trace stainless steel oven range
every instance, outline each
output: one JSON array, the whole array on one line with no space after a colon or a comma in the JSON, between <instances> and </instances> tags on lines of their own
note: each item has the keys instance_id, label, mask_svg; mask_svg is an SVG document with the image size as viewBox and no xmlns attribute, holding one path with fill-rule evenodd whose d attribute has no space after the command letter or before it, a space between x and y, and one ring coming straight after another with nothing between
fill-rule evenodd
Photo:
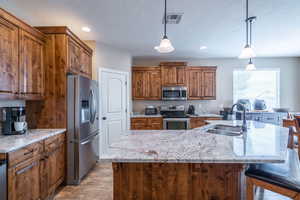
<instances>
[{"instance_id":1,"label":"stainless steel oven range","mask_svg":"<svg viewBox=\"0 0 300 200\"><path fill-rule=\"evenodd\" d=\"M190 119L185 113L185 107L182 105L178 106L161 106L160 112L163 117L163 128L166 130L185 130L190 129Z\"/></svg>"},{"instance_id":2,"label":"stainless steel oven range","mask_svg":"<svg viewBox=\"0 0 300 200\"><path fill-rule=\"evenodd\" d=\"M190 119L188 118L164 118L163 121L163 128L166 130L185 130L190 129Z\"/></svg>"}]
</instances>

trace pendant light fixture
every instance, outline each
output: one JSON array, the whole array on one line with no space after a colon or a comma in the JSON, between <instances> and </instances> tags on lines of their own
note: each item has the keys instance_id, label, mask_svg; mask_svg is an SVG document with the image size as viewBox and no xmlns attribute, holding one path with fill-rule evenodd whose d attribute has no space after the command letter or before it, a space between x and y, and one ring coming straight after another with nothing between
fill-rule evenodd
<instances>
[{"instance_id":1,"label":"pendant light fixture","mask_svg":"<svg viewBox=\"0 0 300 200\"><path fill-rule=\"evenodd\" d=\"M246 44L243 50L242 51L241 55L238 57L241 59L247 59L256 57L255 53L252 47L252 25L255 20L256 20L256 16L249 17L249 4L248 0L246 0L246 21L245 19L246 25Z\"/></svg>"},{"instance_id":2,"label":"pendant light fixture","mask_svg":"<svg viewBox=\"0 0 300 200\"><path fill-rule=\"evenodd\" d=\"M165 0L165 4L164 17L164 35L161 41L159 46L154 47L154 49L158 51L160 53L170 53L174 51L175 50L173 46L172 45L171 41L168 39L167 34L167 0Z\"/></svg>"},{"instance_id":3,"label":"pendant light fixture","mask_svg":"<svg viewBox=\"0 0 300 200\"><path fill-rule=\"evenodd\" d=\"M251 59L250 57L248 65L246 67L246 71L252 71L256 70L256 68L252 61L252 57Z\"/></svg>"}]
</instances>

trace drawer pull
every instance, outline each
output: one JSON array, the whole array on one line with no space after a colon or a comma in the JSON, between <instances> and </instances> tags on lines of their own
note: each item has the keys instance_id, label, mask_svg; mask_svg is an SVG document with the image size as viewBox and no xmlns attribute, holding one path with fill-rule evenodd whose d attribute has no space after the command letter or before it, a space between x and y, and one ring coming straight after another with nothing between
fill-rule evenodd
<instances>
[{"instance_id":1,"label":"drawer pull","mask_svg":"<svg viewBox=\"0 0 300 200\"><path fill-rule=\"evenodd\" d=\"M18 175L22 174L28 171L33 168L33 167L37 165L37 162L35 162L30 165L16 172L17 176Z\"/></svg>"},{"instance_id":2,"label":"drawer pull","mask_svg":"<svg viewBox=\"0 0 300 200\"><path fill-rule=\"evenodd\" d=\"M24 155L25 156L33 153L34 150L33 149L28 152L25 152Z\"/></svg>"}]
</instances>

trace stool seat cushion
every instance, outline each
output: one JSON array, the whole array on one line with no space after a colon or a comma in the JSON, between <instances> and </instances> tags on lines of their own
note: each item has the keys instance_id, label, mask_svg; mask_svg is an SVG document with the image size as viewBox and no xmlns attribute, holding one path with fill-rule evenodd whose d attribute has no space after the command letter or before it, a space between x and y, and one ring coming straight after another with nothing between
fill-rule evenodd
<instances>
[{"instance_id":1,"label":"stool seat cushion","mask_svg":"<svg viewBox=\"0 0 300 200\"><path fill-rule=\"evenodd\" d=\"M245 172L246 176L260 180L275 185L297 192L300 192L300 165L298 155L296 151L291 149L288 149L287 157L285 162L284 163L276 164L252 164Z\"/></svg>"}]
</instances>

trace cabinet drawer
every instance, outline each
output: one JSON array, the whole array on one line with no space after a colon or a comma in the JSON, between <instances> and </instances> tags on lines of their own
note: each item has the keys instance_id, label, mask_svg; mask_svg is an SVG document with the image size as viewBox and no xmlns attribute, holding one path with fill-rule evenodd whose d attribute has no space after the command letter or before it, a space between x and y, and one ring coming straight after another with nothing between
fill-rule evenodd
<instances>
[{"instance_id":1,"label":"cabinet drawer","mask_svg":"<svg viewBox=\"0 0 300 200\"><path fill-rule=\"evenodd\" d=\"M131 123L136 124L145 124L146 126L147 122L147 118L132 118L131 121Z\"/></svg>"},{"instance_id":2,"label":"cabinet drawer","mask_svg":"<svg viewBox=\"0 0 300 200\"><path fill-rule=\"evenodd\" d=\"M152 123L162 123L162 118L150 118L149 117L148 122L150 126Z\"/></svg>"},{"instance_id":3,"label":"cabinet drawer","mask_svg":"<svg viewBox=\"0 0 300 200\"><path fill-rule=\"evenodd\" d=\"M21 149L13 152L10 152L8 155L9 167L15 166L16 165L24 161L35 158L39 157L42 154L43 150L43 142L37 142Z\"/></svg>"},{"instance_id":4,"label":"cabinet drawer","mask_svg":"<svg viewBox=\"0 0 300 200\"><path fill-rule=\"evenodd\" d=\"M64 143L65 139L65 134L60 134L49 138L45 140L45 150L46 152L50 152L55 151L58 147L59 149L60 145Z\"/></svg>"}]
</instances>

